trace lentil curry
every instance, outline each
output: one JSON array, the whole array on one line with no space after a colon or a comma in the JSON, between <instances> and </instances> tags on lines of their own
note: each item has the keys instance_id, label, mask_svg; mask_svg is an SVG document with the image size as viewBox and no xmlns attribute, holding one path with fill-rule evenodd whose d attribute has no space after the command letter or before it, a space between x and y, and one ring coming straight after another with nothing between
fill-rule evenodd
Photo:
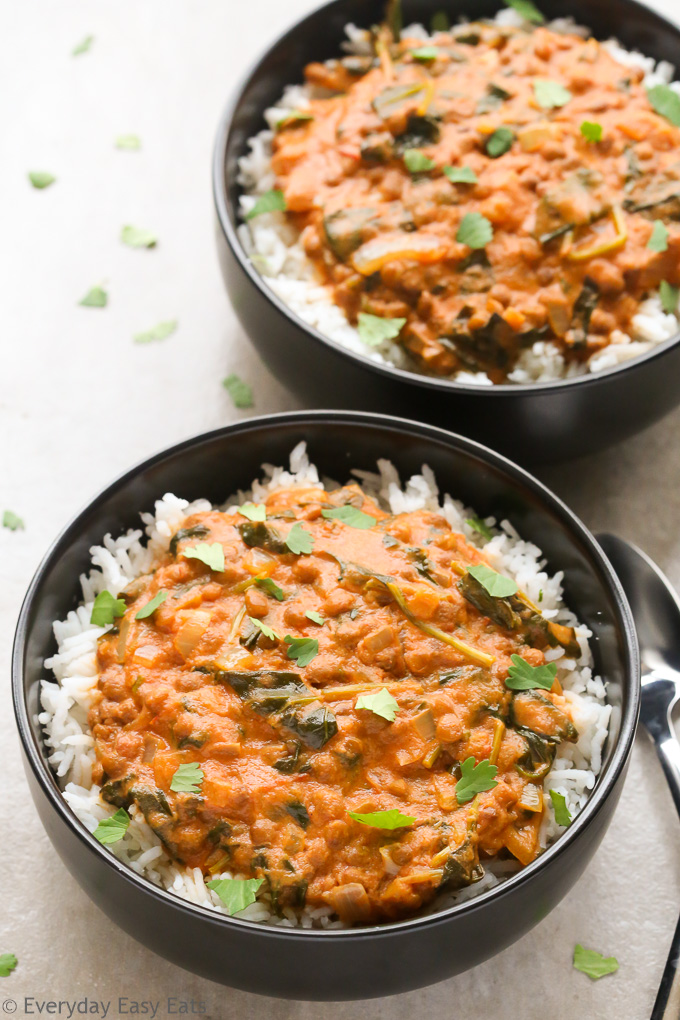
<instances>
[{"instance_id":1,"label":"lentil curry","mask_svg":"<svg viewBox=\"0 0 680 1020\"><path fill-rule=\"evenodd\" d=\"M354 484L331 492L318 488L276 489L261 506L245 505L236 514L213 510L188 516L155 569L132 582L121 596L119 617L98 644L98 688L89 719L96 749L95 779L110 804L140 810L173 859L201 870L210 881L224 872L262 881L274 908L328 907L345 923L363 923L409 916L443 889L466 886L482 877L485 863L503 855L528 865L540 852L539 831L544 812L542 783L561 741L578 737L553 666L545 664L545 651L560 646L578 655L574 630L546 620L510 579L493 571L480 553L436 511L386 514ZM518 667L525 680L511 680Z\"/></svg>"}]
</instances>

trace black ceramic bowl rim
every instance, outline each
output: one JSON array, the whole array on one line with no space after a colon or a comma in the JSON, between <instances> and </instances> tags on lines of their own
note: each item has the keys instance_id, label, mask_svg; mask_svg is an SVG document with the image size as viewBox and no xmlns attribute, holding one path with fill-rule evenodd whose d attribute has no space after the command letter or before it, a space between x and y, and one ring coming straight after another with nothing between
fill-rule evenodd
<instances>
[{"instance_id":1,"label":"black ceramic bowl rim","mask_svg":"<svg viewBox=\"0 0 680 1020\"><path fill-rule=\"evenodd\" d=\"M238 209L234 209L227 187L226 174L226 154L233 117L252 79L256 76L272 50L291 37L322 10L342 6L345 0L329 0L300 19L274 39L263 53L249 68L227 102L220 121L213 153L213 194L220 227L233 254L262 297L280 313L286 316L315 343L328 346L346 359L379 375L393 377L405 383L445 392L471 394L493 398L523 393L552 393L578 386L582 388L594 386L603 378L635 371L637 366L664 356L680 342L680 331L643 354L605 370L568 379L516 384L497 384L461 383L454 380L423 375L385 363L380 363L353 351L307 324L266 284L246 254L233 224L239 222ZM679 28L654 10L654 14L668 29L669 33L680 36ZM651 13L650 8L636 0L624 0L624 4L631 9ZM500 10L504 0L498 0Z\"/></svg>"},{"instance_id":2,"label":"black ceramic bowl rim","mask_svg":"<svg viewBox=\"0 0 680 1020\"><path fill-rule=\"evenodd\" d=\"M169 904L179 911L210 917L212 922L258 929L263 935L305 940L320 938L358 939L392 934L397 931L435 925L453 916L477 911L491 898L501 899L528 882L548 862L560 856L596 816L612 790L626 762L634 738L639 708L639 659L636 633L631 612L620 582L601 547L579 518L551 491L522 468L479 443L439 428L386 415L355 411L292 411L249 418L187 439L162 450L135 465L99 492L63 529L46 552L32 580L20 610L12 656L12 684L14 708L21 742L33 773L53 807L79 839L110 868L140 892ZM604 586L609 589L620 616L625 677L626 705L622 714L619 734L611 759L600 774L586 804L574 821L540 857L510 878L478 896L435 912L399 921L357 928L333 929L307 929L282 927L230 917L190 902L160 888L122 864L95 839L70 809L31 729L23 679L23 665L29 618L35 604L40 601L43 578L62 550L79 531L81 520L102 504L123 484L169 456L189 452L194 446L215 437L290 423L332 427L339 419L378 426L437 441L475 456L529 490L565 524L571 536L579 541L598 565Z\"/></svg>"}]
</instances>

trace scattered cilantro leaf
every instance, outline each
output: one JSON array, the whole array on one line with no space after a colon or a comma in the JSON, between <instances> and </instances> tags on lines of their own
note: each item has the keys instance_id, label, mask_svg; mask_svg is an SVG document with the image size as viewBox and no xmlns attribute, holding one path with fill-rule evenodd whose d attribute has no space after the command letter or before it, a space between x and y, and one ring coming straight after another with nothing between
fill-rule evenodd
<instances>
[{"instance_id":1,"label":"scattered cilantro leaf","mask_svg":"<svg viewBox=\"0 0 680 1020\"><path fill-rule=\"evenodd\" d=\"M386 688L382 688L382 690L372 694L366 694L362 695L357 699L355 709L365 709L385 719L389 722L393 722L399 709L399 704Z\"/></svg>"},{"instance_id":2,"label":"scattered cilantro leaf","mask_svg":"<svg viewBox=\"0 0 680 1020\"><path fill-rule=\"evenodd\" d=\"M475 765L475 758L471 756L460 764L461 776L456 785L455 790L456 798L459 804L467 803L478 793L484 792L495 788L498 784L494 777L497 772L497 766L491 764L489 760L485 759Z\"/></svg>"},{"instance_id":3,"label":"scattered cilantro leaf","mask_svg":"<svg viewBox=\"0 0 680 1020\"><path fill-rule=\"evenodd\" d=\"M257 578L256 585L264 590L278 601L280 602L285 600L285 593L271 578L267 577L263 578Z\"/></svg>"},{"instance_id":4,"label":"scattered cilantro leaf","mask_svg":"<svg viewBox=\"0 0 680 1020\"><path fill-rule=\"evenodd\" d=\"M280 641L281 637L275 631L262 621L256 618L248 616L248 618L253 626L257 629L261 631L262 634L270 640L275 641Z\"/></svg>"},{"instance_id":5,"label":"scattered cilantro leaf","mask_svg":"<svg viewBox=\"0 0 680 1020\"><path fill-rule=\"evenodd\" d=\"M120 808L111 816L99 822L93 834L96 839L103 845L107 845L115 843L121 840L124 836L130 824L130 817L124 808Z\"/></svg>"},{"instance_id":6,"label":"scattered cilantro leaf","mask_svg":"<svg viewBox=\"0 0 680 1020\"><path fill-rule=\"evenodd\" d=\"M572 93L561 84L554 81L543 79L536 79L533 83L534 94L537 102L542 109L548 109L559 108L563 106L572 99Z\"/></svg>"},{"instance_id":7,"label":"scattered cilantro leaf","mask_svg":"<svg viewBox=\"0 0 680 1020\"><path fill-rule=\"evenodd\" d=\"M647 95L651 105L656 112L667 119L674 125L680 127L680 95L676 92L667 84L660 84L647 89Z\"/></svg>"},{"instance_id":8,"label":"scattered cilantro leaf","mask_svg":"<svg viewBox=\"0 0 680 1020\"><path fill-rule=\"evenodd\" d=\"M235 407L241 409L250 408L254 405L252 388L237 375L232 373L222 381L222 385L228 392Z\"/></svg>"},{"instance_id":9,"label":"scattered cilantro leaf","mask_svg":"<svg viewBox=\"0 0 680 1020\"><path fill-rule=\"evenodd\" d=\"M93 286L86 294L79 303L80 306L101 308L106 306L108 302L108 293L100 286Z\"/></svg>"},{"instance_id":10,"label":"scattered cilantro leaf","mask_svg":"<svg viewBox=\"0 0 680 1020\"><path fill-rule=\"evenodd\" d=\"M197 762L180 764L172 777L170 785L170 789L175 792L185 792L193 794L199 793L204 776L204 773Z\"/></svg>"},{"instance_id":11,"label":"scattered cilantro leaf","mask_svg":"<svg viewBox=\"0 0 680 1020\"><path fill-rule=\"evenodd\" d=\"M133 248L153 248L157 243L157 238L154 233L146 229L137 227L130 225L124 225L121 231L120 240L125 244Z\"/></svg>"},{"instance_id":12,"label":"scattered cilantro leaf","mask_svg":"<svg viewBox=\"0 0 680 1020\"><path fill-rule=\"evenodd\" d=\"M16 956L11 953L0 954L0 976L7 977L16 968L18 961Z\"/></svg>"},{"instance_id":13,"label":"scattered cilantro leaf","mask_svg":"<svg viewBox=\"0 0 680 1020\"><path fill-rule=\"evenodd\" d=\"M664 311L668 314L676 314L678 303L680 296L680 289L672 285L663 279L660 284L659 290L661 302Z\"/></svg>"},{"instance_id":14,"label":"scattered cilantro leaf","mask_svg":"<svg viewBox=\"0 0 680 1020\"><path fill-rule=\"evenodd\" d=\"M468 245L471 249L483 249L493 238L493 229L489 220L477 211L465 214L461 221L456 234L456 240L460 243Z\"/></svg>"},{"instance_id":15,"label":"scattered cilantro leaf","mask_svg":"<svg viewBox=\"0 0 680 1020\"><path fill-rule=\"evenodd\" d=\"M285 197L283 193L280 189L272 189L259 197L252 208L245 216L246 220L249 220L264 213L276 211L285 211L286 207Z\"/></svg>"},{"instance_id":16,"label":"scattered cilantro leaf","mask_svg":"<svg viewBox=\"0 0 680 1020\"><path fill-rule=\"evenodd\" d=\"M580 126L580 133L587 141L595 143L600 142L603 136L603 126L597 122L583 121Z\"/></svg>"},{"instance_id":17,"label":"scattered cilantro leaf","mask_svg":"<svg viewBox=\"0 0 680 1020\"><path fill-rule=\"evenodd\" d=\"M141 140L137 135L131 134L118 136L115 141L115 148L122 150L135 151L141 149Z\"/></svg>"},{"instance_id":18,"label":"scattered cilantro leaf","mask_svg":"<svg viewBox=\"0 0 680 1020\"><path fill-rule=\"evenodd\" d=\"M305 613L305 617L318 625L323 626L326 621L324 617L321 614L314 610L307 610Z\"/></svg>"},{"instance_id":19,"label":"scattered cilantro leaf","mask_svg":"<svg viewBox=\"0 0 680 1020\"><path fill-rule=\"evenodd\" d=\"M116 598L107 590L103 590L96 597L94 601L90 619L90 623L97 626L106 626L114 623L114 618L123 617L126 607L125 600Z\"/></svg>"},{"instance_id":20,"label":"scattered cilantro leaf","mask_svg":"<svg viewBox=\"0 0 680 1020\"><path fill-rule=\"evenodd\" d=\"M513 690L526 690L538 688L545 690L551 690L558 669L554 663L548 663L534 667L519 655L513 654L511 658L512 664L509 668L505 683L507 687Z\"/></svg>"},{"instance_id":21,"label":"scattered cilantro leaf","mask_svg":"<svg viewBox=\"0 0 680 1020\"><path fill-rule=\"evenodd\" d=\"M362 312L358 316L358 331L360 339L368 346L377 346L382 343L396 338L406 322L406 318L386 318Z\"/></svg>"},{"instance_id":22,"label":"scattered cilantro leaf","mask_svg":"<svg viewBox=\"0 0 680 1020\"><path fill-rule=\"evenodd\" d=\"M227 909L228 914L232 916L240 912L255 901L257 892L265 879L231 879L217 879L207 882L208 888L216 892L218 896Z\"/></svg>"},{"instance_id":23,"label":"scattered cilantro leaf","mask_svg":"<svg viewBox=\"0 0 680 1020\"><path fill-rule=\"evenodd\" d=\"M321 511L322 515L325 519L337 520L351 527L361 530L368 529L376 525L377 522L375 517L360 510L350 504L330 509L325 509Z\"/></svg>"},{"instance_id":24,"label":"scattered cilantro leaf","mask_svg":"<svg viewBox=\"0 0 680 1020\"><path fill-rule=\"evenodd\" d=\"M425 46L411 51L411 55L414 60L421 62L428 62L436 59L440 52L438 48L433 46Z\"/></svg>"},{"instance_id":25,"label":"scattered cilantro leaf","mask_svg":"<svg viewBox=\"0 0 680 1020\"><path fill-rule=\"evenodd\" d=\"M43 171L33 171L28 173L28 179L34 188L40 190L47 188L56 181L56 177L51 174L51 173Z\"/></svg>"},{"instance_id":26,"label":"scattered cilantro leaf","mask_svg":"<svg viewBox=\"0 0 680 1020\"><path fill-rule=\"evenodd\" d=\"M308 665L315 657L318 653L319 647L317 639L307 638L294 638L286 634L285 643L289 646L287 652L288 658L297 660L298 666L302 668Z\"/></svg>"},{"instance_id":27,"label":"scattered cilantro leaf","mask_svg":"<svg viewBox=\"0 0 680 1020\"><path fill-rule=\"evenodd\" d=\"M513 9L525 20L533 24L544 24L545 18L531 0L505 0L506 4Z\"/></svg>"},{"instance_id":28,"label":"scattered cilantro leaf","mask_svg":"<svg viewBox=\"0 0 680 1020\"><path fill-rule=\"evenodd\" d=\"M94 40L94 35L88 35L79 43L75 46L71 52L72 56L76 56L89 51Z\"/></svg>"},{"instance_id":29,"label":"scattered cilantro leaf","mask_svg":"<svg viewBox=\"0 0 680 1020\"><path fill-rule=\"evenodd\" d=\"M478 180L477 176L471 168L467 166L457 167L447 165L443 167L443 173L451 183L471 184L475 184Z\"/></svg>"},{"instance_id":30,"label":"scattered cilantro leaf","mask_svg":"<svg viewBox=\"0 0 680 1020\"><path fill-rule=\"evenodd\" d=\"M275 126L277 131L293 123L313 120L314 118L312 113L308 111L295 109L290 111L289 113L278 121Z\"/></svg>"},{"instance_id":31,"label":"scattered cilantro leaf","mask_svg":"<svg viewBox=\"0 0 680 1020\"><path fill-rule=\"evenodd\" d=\"M477 517L472 517L474 518L466 519L466 524L479 534L487 541L491 540L493 537L493 533L483 520Z\"/></svg>"},{"instance_id":32,"label":"scattered cilantro leaf","mask_svg":"<svg viewBox=\"0 0 680 1020\"><path fill-rule=\"evenodd\" d=\"M204 563L212 570L218 572L224 571L225 562L224 557L224 549L221 543L217 542L209 543L200 541L197 545L183 549L181 555L186 558L190 558L196 559Z\"/></svg>"},{"instance_id":33,"label":"scattered cilantro leaf","mask_svg":"<svg viewBox=\"0 0 680 1020\"><path fill-rule=\"evenodd\" d=\"M646 246L648 250L657 253L661 253L667 251L668 247L668 240L669 232L662 220L654 220L652 232Z\"/></svg>"},{"instance_id":34,"label":"scattered cilantro leaf","mask_svg":"<svg viewBox=\"0 0 680 1020\"><path fill-rule=\"evenodd\" d=\"M414 816L402 815L398 809L390 809L381 811L366 813L348 812L349 816L356 821L362 824L375 828L390 830L412 825L416 820Z\"/></svg>"},{"instance_id":35,"label":"scattered cilantro leaf","mask_svg":"<svg viewBox=\"0 0 680 1020\"><path fill-rule=\"evenodd\" d=\"M285 543L288 549L293 553L297 555L304 554L309 554L312 552L314 541L312 534L305 529L300 522L296 522L289 531L285 539Z\"/></svg>"},{"instance_id":36,"label":"scattered cilantro leaf","mask_svg":"<svg viewBox=\"0 0 680 1020\"><path fill-rule=\"evenodd\" d=\"M252 522L263 522L267 520L266 508L264 504L255 504L251 502L248 502L240 506L239 505L237 512Z\"/></svg>"},{"instance_id":37,"label":"scattered cilantro leaf","mask_svg":"<svg viewBox=\"0 0 680 1020\"><path fill-rule=\"evenodd\" d=\"M447 32L450 26L449 18L446 12L442 10L440 10L433 15L430 22L430 27L433 34L437 32Z\"/></svg>"},{"instance_id":38,"label":"scattered cilantro leaf","mask_svg":"<svg viewBox=\"0 0 680 1020\"><path fill-rule=\"evenodd\" d=\"M160 322L156 326L145 332L135 334L133 338L135 343L145 344L150 342L163 340L176 331L178 324L177 320L168 320L170 321Z\"/></svg>"},{"instance_id":39,"label":"scattered cilantro leaf","mask_svg":"<svg viewBox=\"0 0 680 1020\"><path fill-rule=\"evenodd\" d=\"M420 150L416 148L409 148L404 151L403 156L404 163L408 171L412 174L428 171L434 169L435 165L434 161L428 157Z\"/></svg>"},{"instance_id":40,"label":"scattered cilantro leaf","mask_svg":"<svg viewBox=\"0 0 680 1020\"><path fill-rule=\"evenodd\" d=\"M25 525L23 519L7 508L3 513L2 520L2 526L12 531L23 530L25 529Z\"/></svg>"},{"instance_id":41,"label":"scattered cilantro leaf","mask_svg":"<svg viewBox=\"0 0 680 1020\"><path fill-rule=\"evenodd\" d=\"M485 152L492 158L497 158L509 151L512 146L515 137L513 131L506 127L498 127L487 139L485 145Z\"/></svg>"},{"instance_id":42,"label":"scattered cilantro leaf","mask_svg":"<svg viewBox=\"0 0 680 1020\"><path fill-rule=\"evenodd\" d=\"M557 824L566 827L571 823L572 817L566 805L566 799L564 795L552 789L549 792L553 806L555 818Z\"/></svg>"},{"instance_id":43,"label":"scattered cilantro leaf","mask_svg":"<svg viewBox=\"0 0 680 1020\"><path fill-rule=\"evenodd\" d=\"M490 595L501 598L515 594L519 590L515 581L500 574L491 568L483 564L479 564L470 567L468 573L481 584Z\"/></svg>"},{"instance_id":44,"label":"scattered cilantro leaf","mask_svg":"<svg viewBox=\"0 0 680 1020\"><path fill-rule=\"evenodd\" d=\"M147 603L136 613L135 619L138 620L150 617L155 611L167 598L167 592L161 590Z\"/></svg>"},{"instance_id":45,"label":"scattered cilantro leaf","mask_svg":"<svg viewBox=\"0 0 680 1020\"><path fill-rule=\"evenodd\" d=\"M602 977L615 972L619 969L619 964L615 957L605 957L597 951L584 949L582 945L578 944L574 948L573 968L587 975L593 980L597 980Z\"/></svg>"}]
</instances>

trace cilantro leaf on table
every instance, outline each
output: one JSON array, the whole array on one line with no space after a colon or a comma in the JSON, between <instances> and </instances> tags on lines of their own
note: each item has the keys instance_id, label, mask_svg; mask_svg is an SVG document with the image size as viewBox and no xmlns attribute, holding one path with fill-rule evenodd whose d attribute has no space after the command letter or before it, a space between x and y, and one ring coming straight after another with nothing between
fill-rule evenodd
<instances>
[{"instance_id":1,"label":"cilantro leaf on table","mask_svg":"<svg viewBox=\"0 0 680 1020\"><path fill-rule=\"evenodd\" d=\"M574 948L573 968L589 976L593 980L597 980L609 974L616 972L620 967L615 957L605 957L597 951L586 949L578 943Z\"/></svg>"}]
</instances>

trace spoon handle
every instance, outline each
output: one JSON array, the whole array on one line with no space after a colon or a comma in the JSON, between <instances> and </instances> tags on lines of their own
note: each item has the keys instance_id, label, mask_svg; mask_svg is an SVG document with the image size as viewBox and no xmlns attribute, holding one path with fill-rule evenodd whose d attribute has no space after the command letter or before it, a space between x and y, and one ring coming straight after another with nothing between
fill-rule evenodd
<instances>
[{"instance_id":1,"label":"spoon handle","mask_svg":"<svg viewBox=\"0 0 680 1020\"><path fill-rule=\"evenodd\" d=\"M676 1020L680 1015L680 971L677 966L680 961L680 921L679 919L675 932L657 996L655 1001L650 1020Z\"/></svg>"},{"instance_id":2,"label":"spoon handle","mask_svg":"<svg viewBox=\"0 0 680 1020\"><path fill-rule=\"evenodd\" d=\"M667 734L656 735L654 739L655 746L675 804L676 809L680 816L680 744L669 726Z\"/></svg>"}]
</instances>

